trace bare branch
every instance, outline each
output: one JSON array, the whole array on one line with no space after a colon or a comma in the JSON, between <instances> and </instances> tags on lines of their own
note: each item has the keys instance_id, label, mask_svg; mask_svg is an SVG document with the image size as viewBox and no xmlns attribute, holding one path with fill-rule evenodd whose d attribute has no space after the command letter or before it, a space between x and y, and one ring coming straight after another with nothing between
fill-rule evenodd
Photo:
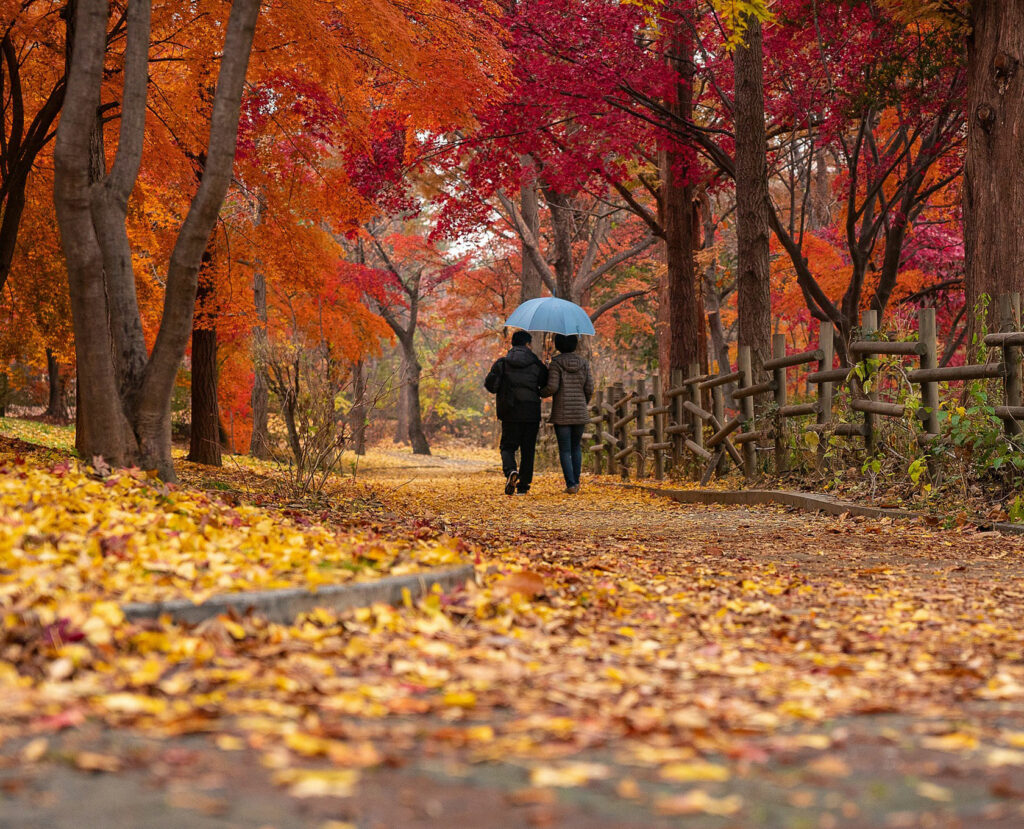
<instances>
[{"instance_id":1,"label":"bare branch","mask_svg":"<svg viewBox=\"0 0 1024 829\"><path fill-rule=\"evenodd\" d=\"M637 297L653 293L654 289L648 289L644 290L637 290L625 293L607 301L590 314L591 321L595 322L601 315L623 303Z\"/></svg>"}]
</instances>

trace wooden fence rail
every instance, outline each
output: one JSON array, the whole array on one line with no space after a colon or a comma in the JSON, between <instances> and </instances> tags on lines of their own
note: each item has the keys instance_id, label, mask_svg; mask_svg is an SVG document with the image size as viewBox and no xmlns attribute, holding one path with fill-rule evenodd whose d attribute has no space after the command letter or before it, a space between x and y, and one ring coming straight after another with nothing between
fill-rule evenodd
<instances>
[{"instance_id":1,"label":"wooden fence rail","mask_svg":"<svg viewBox=\"0 0 1024 829\"><path fill-rule=\"evenodd\" d=\"M733 464L751 478L758 472L758 451L771 452L775 472L785 472L792 456L783 429L786 419L814 419L803 424L804 431L861 439L868 454L877 450L880 418L903 418L916 411L918 444L930 448L939 436L940 382L1001 379L1003 388L1002 404L993 408L1010 436L1021 434L1024 415L1021 360L1024 338L1020 320L1020 294L998 299L999 331L983 337L990 358L986 363L952 367L938 367L935 309L919 310L917 340L897 341L878 331L877 313L864 311L859 336L848 347L854 364L834 367L834 329L832 323L821 323L818 347L787 355L785 335L774 335L771 358L763 362L763 376L754 378L749 347L739 346L736 367L722 366L713 374L702 374L698 365L690 365L687 372L637 379L629 392L620 381L597 391L592 402L590 424L584 438L594 472L661 479L671 472L685 472L706 483L714 473L725 474ZM883 356L902 366L912 391L907 400L895 401L881 399L879 380ZM805 381L816 389L813 401L789 403L788 371L807 366ZM849 407L856 422L835 422L833 409L836 388L849 390ZM820 439L817 451L820 463L827 442ZM917 366L904 366L907 359L917 361Z\"/></svg>"}]
</instances>

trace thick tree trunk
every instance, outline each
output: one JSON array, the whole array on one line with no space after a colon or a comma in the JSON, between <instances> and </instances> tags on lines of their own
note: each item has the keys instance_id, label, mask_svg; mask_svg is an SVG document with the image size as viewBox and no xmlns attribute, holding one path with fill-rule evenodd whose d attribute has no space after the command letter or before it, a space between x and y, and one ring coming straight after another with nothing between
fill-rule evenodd
<instances>
[{"instance_id":1,"label":"thick tree trunk","mask_svg":"<svg viewBox=\"0 0 1024 829\"><path fill-rule=\"evenodd\" d=\"M353 404L350 410L348 419L351 436L350 443L356 455L364 455L366 451L366 431L368 407L366 398L367 388L367 381L365 361L360 360L353 364L352 374L353 392Z\"/></svg>"},{"instance_id":2,"label":"thick tree trunk","mask_svg":"<svg viewBox=\"0 0 1024 829\"><path fill-rule=\"evenodd\" d=\"M750 346L752 370L755 378L760 378L762 364L771 357L771 309L770 298L767 157L763 88L763 65L761 25L757 18L748 17L745 41L737 47L734 54L735 82L735 104L737 235L738 344Z\"/></svg>"},{"instance_id":3,"label":"thick tree trunk","mask_svg":"<svg viewBox=\"0 0 1024 829\"><path fill-rule=\"evenodd\" d=\"M532 236L536 239L539 233L539 202L535 171L532 160L525 156L521 159L524 166L524 178L520 196L522 217ZM530 258L526 244L524 240L521 244L521 285L520 302L540 297L542 293L542 277Z\"/></svg>"},{"instance_id":4,"label":"thick tree trunk","mask_svg":"<svg viewBox=\"0 0 1024 829\"><path fill-rule=\"evenodd\" d=\"M222 465L217 379L217 334L215 318L203 308L213 300L212 274L208 270L200 276L197 298L197 311L192 333L191 414L190 445L188 460L198 463L218 467ZM211 257L206 255L207 264Z\"/></svg>"},{"instance_id":5,"label":"thick tree trunk","mask_svg":"<svg viewBox=\"0 0 1024 829\"><path fill-rule=\"evenodd\" d=\"M68 421L69 414L65 398L65 381L60 372L60 367L55 355L51 349L46 348L48 383L48 405L44 416L60 421Z\"/></svg>"},{"instance_id":6,"label":"thick tree trunk","mask_svg":"<svg viewBox=\"0 0 1024 829\"><path fill-rule=\"evenodd\" d=\"M55 206L67 263L78 378L78 404L76 408L76 449L83 458L102 457L112 465L124 466L138 463L138 441L129 422L112 356L114 347L109 326L103 254L92 214L93 192L103 186L96 178L96 124L103 76L108 8L103 0L80 0L75 17L75 37L66 102L58 129L54 154L54 189ZM136 85L138 66L126 65L125 108L129 97L127 73L132 70ZM130 35L137 52L140 37L137 28ZM147 46L149 33L142 33Z\"/></svg>"},{"instance_id":7,"label":"thick tree trunk","mask_svg":"<svg viewBox=\"0 0 1024 829\"><path fill-rule=\"evenodd\" d=\"M699 305L696 284L696 269L693 255L697 233L693 204L694 192L692 185L680 178L689 174L691 159L675 147L669 147L660 152L661 194L660 204L661 224L665 231L666 281L664 296L667 305L668 369L687 371L689 364L701 362L702 310ZM677 23L669 59L677 74L676 100L668 105L676 118L685 122L692 121L693 109L694 43L688 27Z\"/></svg>"},{"instance_id":8,"label":"thick tree trunk","mask_svg":"<svg viewBox=\"0 0 1024 829\"><path fill-rule=\"evenodd\" d=\"M977 0L971 4L972 33L968 40L968 88L967 113L968 131L964 191L965 251L965 280L970 344L982 325L994 331L997 296L1024 290L1024 111L1024 5L1018 0ZM985 294L989 299L986 318L977 319Z\"/></svg>"},{"instance_id":9,"label":"thick tree trunk","mask_svg":"<svg viewBox=\"0 0 1024 829\"><path fill-rule=\"evenodd\" d=\"M221 433L217 395L217 333L215 328L195 328L192 335L192 366L190 450L187 460L216 467L222 466L221 445Z\"/></svg>"},{"instance_id":10,"label":"thick tree trunk","mask_svg":"<svg viewBox=\"0 0 1024 829\"><path fill-rule=\"evenodd\" d=\"M655 334L657 344L658 364L660 370L667 371L671 361L671 349L672 339L671 335L670 306L667 266L661 272L657 287L657 306L656 311ZM659 246L662 262L665 258L664 246Z\"/></svg>"},{"instance_id":11,"label":"thick tree trunk","mask_svg":"<svg viewBox=\"0 0 1024 829\"><path fill-rule=\"evenodd\" d=\"M192 327L198 269L229 184L235 151L241 98L259 5L258 0L236 0L232 2L212 111L203 176L178 235L167 272L163 313L153 350L147 361L135 291L130 247L125 229L127 204L140 168L145 132L150 16L150 0L128 0L124 87L117 152L110 173L97 182L92 147L104 68L108 3L103 0L78 0L75 21L75 38L65 106L60 121L54 155L55 203L68 270L80 393L76 447L85 458L100 455L113 465L133 465L156 470L165 480L174 480L170 434L170 405L175 379Z\"/></svg>"},{"instance_id":12,"label":"thick tree trunk","mask_svg":"<svg viewBox=\"0 0 1024 829\"><path fill-rule=\"evenodd\" d=\"M553 240L552 244L557 293L560 298L570 299L575 271L572 246L574 234L574 212L571 198L547 185L544 189L545 200L550 210Z\"/></svg>"},{"instance_id":13,"label":"thick tree trunk","mask_svg":"<svg viewBox=\"0 0 1024 829\"><path fill-rule=\"evenodd\" d=\"M266 325L267 321L267 303L265 275L258 269L254 275L253 292L257 323L253 328L253 347L254 383L251 397L252 419L253 423L250 439L249 454L254 457L263 459L270 458L270 445L268 424L269 406L269 386L266 366L268 342Z\"/></svg>"},{"instance_id":14,"label":"thick tree trunk","mask_svg":"<svg viewBox=\"0 0 1024 829\"><path fill-rule=\"evenodd\" d=\"M661 222L665 229L666 283L664 298L667 304L668 369L687 369L690 363L700 363L701 314L696 287L696 271L693 253L696 232L693 207L693 187L676 182L676 171L680 163L686 163L676 152L666 151L662 153Z\"/></svg>"}]
</instances>

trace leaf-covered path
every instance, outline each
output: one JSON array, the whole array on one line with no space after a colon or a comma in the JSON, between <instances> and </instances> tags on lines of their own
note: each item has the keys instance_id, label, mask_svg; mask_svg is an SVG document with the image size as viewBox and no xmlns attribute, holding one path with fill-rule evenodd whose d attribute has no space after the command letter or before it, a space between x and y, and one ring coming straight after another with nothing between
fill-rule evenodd
<instances>
[{"instance_id":1,"label":"leaf-covered path","mask_svg":"<svg viewBox=\"0 0 1024 829\"><path fill-rule=\"evenodd\" d=\"M109 668L91 675L92 689L34 687L22 699L138 730L142 746L124 747L125 731L99 731L100 748L82 747L85 731L67 733L42 750L124 770L94 785L115 795L126 774L154 782L165 807L221 811L201 826L249 825L233 794L257 786L269 826L312 825L330 819L362 826L637 826L1018 826L1024 785L1024 593L1021 542L993 534L939 531L915 524L831 519L772 509L694 508L601 482L573 498L559 493L553 475L543 476L529 498L505 498L495 474L462 463L453 468L396 469L352 485L351 496L374 500L383 533L458 536L478 565L479 586L397 611L379 608L334 619L327 614L287 629L246 619L190 631L128 632ZM198 663L173 647L137 655L145 635L212 647ZM172 773L165 754L192 751L208 777ZM13 745L23 754L41 739L24 733ZM277 783L273 797L257 781ZM42 774L28 789L46 788Z\"/></svg>"}]
</instances>

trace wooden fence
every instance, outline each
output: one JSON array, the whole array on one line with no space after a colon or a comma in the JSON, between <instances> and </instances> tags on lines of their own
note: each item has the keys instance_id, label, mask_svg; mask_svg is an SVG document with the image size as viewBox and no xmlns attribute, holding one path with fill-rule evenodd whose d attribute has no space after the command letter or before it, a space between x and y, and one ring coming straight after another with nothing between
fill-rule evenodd
<instances>
[{"instance_id":1,"label":"wooden fence","mask_svg":"<svg viewBox=\"0 0 1024 829\"><path fill-rule=\"evenodd\" d=\"M598 390L591 404L590 428L584 439L594 473L663 477L671 470L690 472L703 483L734 465L751 478L758 472L758 452L770 452L776 473L786 472L791 455L783 427L786 419L799 419L805 431L860 440L869 456L876 451L881 418L904 418L913 411L918 416L917 443L925 449L939 438L940 382L1001 379L1004 403L994 408L1008 435L1020 435L1024 412L1021 379L1021 351L1024 346L1024 331L1020 330L1020 294L1000 298L998 306L999 332L983 337L991 359L986 363L951 367L938 367L935 309L919 310L917 341L895 341L879 330L876 311L864 311L859 337L846 348L850 363L835 369L835 333L832 323L821 324L817 349L787 355L785 335L773 336L773 356L762 365L767 378L754 383L749 347L739 346L735 371L728 366L714 374L701 374L696 364L667 378L659 376L637 380L631 389L618 381ZM883 354L918 361L905 372L912 389L907 403L882 400L877 381ZM812 402L789 403L787 372L802 365L813 369L804 377L809 387L816 387ZM849 390L852 423L834 420L834 393L843 386ZM817 452L822 456L827 442L819 439Z\"/></svg>"}]
</instances>

